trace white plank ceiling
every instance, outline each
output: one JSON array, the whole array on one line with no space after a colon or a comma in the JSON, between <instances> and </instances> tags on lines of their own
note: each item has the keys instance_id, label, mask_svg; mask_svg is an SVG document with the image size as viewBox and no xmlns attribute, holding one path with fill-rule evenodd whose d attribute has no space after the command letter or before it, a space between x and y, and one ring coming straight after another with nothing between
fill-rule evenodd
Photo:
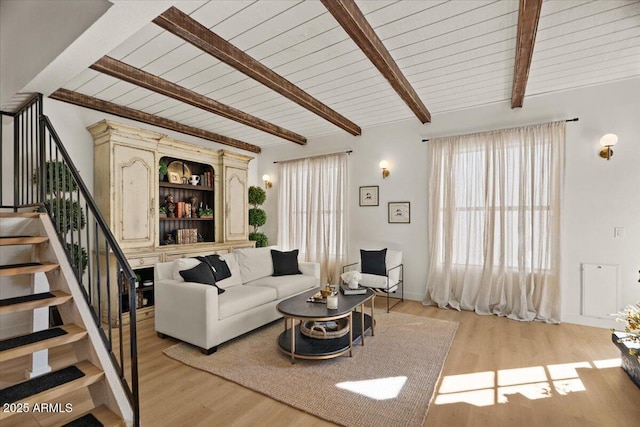
<instances>
[{"instance_id":1,"label":"white plank ceiling","mask_svg":"<svg viewBox=\"0 0 640 427\"><path fill-rule=\"evenodd\" d=\"M179 1L176 7L353 122L365 129L379 124L416 118L382 76L319 1L275 0L243 1ZM510 100L514 65L518 11L518 0L459 0L359 1L358 5L432 115L444 112ZM524 104L529 96L640 76L640 0L544 0ZM114 58L214 99L310 138L344 131L154 24L149 24L108 54ZM88 69L66 82L64 88L264 147L290 142L92 70Z\"/></svg>"}]
</instances>

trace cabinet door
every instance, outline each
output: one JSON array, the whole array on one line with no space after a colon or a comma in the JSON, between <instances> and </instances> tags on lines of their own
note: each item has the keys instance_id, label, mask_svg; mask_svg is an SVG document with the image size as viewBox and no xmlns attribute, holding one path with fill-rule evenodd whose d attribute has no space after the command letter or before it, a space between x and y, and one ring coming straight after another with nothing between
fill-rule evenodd
<instances>
[{"instance_id":1,"label":"cabinet door","mask_svg":"<svg viewBox=\"0 0 640 427\"><path fill-rule=\"evenodd\" d=\"M226 166L225 171L225 241L242 240L247 240L248 236L248 188L247 184L248 178L248 173L246 169L242 169L230 166Z\"/></svg>"},{"instance_id":2,"label":"cabinet door","mask_svg":"<svg viewBox=\"0 0 640 427\"><path fill-rule=\"evenodd\" d=\"M113 208L115 237L123 248L132 247L148 247L153 246L156 217L155 200L155 178L157 174L153 152L119 145L114 145L113 157L115 170L113 194L114 204Z\"/></svg>"}]
</instances>

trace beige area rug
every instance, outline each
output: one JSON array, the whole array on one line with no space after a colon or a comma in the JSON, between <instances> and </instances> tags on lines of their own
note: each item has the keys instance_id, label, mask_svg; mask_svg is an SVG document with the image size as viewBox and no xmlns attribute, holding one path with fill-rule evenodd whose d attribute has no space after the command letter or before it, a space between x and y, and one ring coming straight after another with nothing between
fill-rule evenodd
<instances>
[{"instance_id":1,"label":"beige area rug","mask_svg":"<svg viewBox=\"0 0 640 427\"><path fill-rule=\"evenodd\" d=\"M457 328L457 323L396 313L376 312L375 337L365 335L365 346L354 345L353 357L344 356L326 361L297 360L292 366L289 357L278 348L276 341L283 328L283 321L279 321L219 346L218 352L206 357L196 348L184 343L177 344L164 351L168 356L188 365L214 374L323 419L345 426L422 426L436 385Z\"/></svg>"}]
</instances>

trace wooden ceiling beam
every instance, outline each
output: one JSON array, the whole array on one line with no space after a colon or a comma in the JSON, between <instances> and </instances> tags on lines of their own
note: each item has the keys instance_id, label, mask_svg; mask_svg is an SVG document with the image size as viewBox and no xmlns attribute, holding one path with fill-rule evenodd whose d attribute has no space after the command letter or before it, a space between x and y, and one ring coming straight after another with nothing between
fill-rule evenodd
<instances>
[{"instance_id":1,"label":"wooden ceiling beam","mask_svg":"<svg viewBox=\"0 0 640 427\"><path fill-rule=\"evenodd\" d=\"M61 88L49 96L52 99L61 101L87 108L106 113L152 125L211 141L236 148L259 154L262 151L260 147L235 139L197 128L131 108L119 105L92 97L76 92Z\"/></svg>"},{"instance_id":2,"label":"wooden ceiling beam","mask_svg":"<svg viewBox=\"0 0 640 427\"><path fill-rule=\"evenodd\" d=\"M532 58L537 30L542 4L542 0L520 0L518 17L517 38L511 102L511 108L521 108L523 104Z\"/></svg>"},{"instance_id":3,"label":"wooden ceiling beam","mask_svg":"<svg viewBox=\"0 0 640 427\"><path fill-rule=\"evenodd\" d=\"M389 82L393 88L421 122L426 123L431 121L430 113L402 72L384 45L353 0L321 0L325 7L380 72Z\"/></svg>"},{"instance_id":4,"label":"wooden ceiling beam","mask_svg":"<svg viewBox=\"0 0 640 427\"><path fill-rule=\"evenodd\" d=\"M95 70L111 76L177 100L212 113L254 128L301 145L305 145L307 141L305 137L296 133L214 100L194 91L137 68L108 56L104 56L90 67Z\"/></svg>"},{"instance_id":5,"label":"wooden ceiling beam","mask_svg":"<svg viewBox=\"0 0 640 427\"><path fill-rule=\"evenodd\" d=\"M275 72L199 23L175 7L171 7L152 22L188 42L264 85L353 135L361 135L361 128L307 93Z\"/></svg>"}]
</instances>

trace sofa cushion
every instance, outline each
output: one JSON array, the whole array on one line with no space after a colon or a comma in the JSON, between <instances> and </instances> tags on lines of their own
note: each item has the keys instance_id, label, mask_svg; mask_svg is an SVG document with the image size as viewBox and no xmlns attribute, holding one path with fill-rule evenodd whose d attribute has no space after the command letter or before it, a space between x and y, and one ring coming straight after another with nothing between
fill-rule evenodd
<instances>
[{"instance_id":1,"label":"sofa cushion","mask_svg":"<svg viewBox=\"0 0 640 427\"><path fill-rule=\"evenodd\" d=\"M365 273L384 276L386 273L386 256L387 248L380 250L360 250L361 258L361 265L362 273Z\"/></svg>"},{"instance_id":2,"label":"sofa cushion","mask_svg":"<svg viewBox=\"0 0 640 427\"><path fill-rule=\"evenodd\" d=\"M238 264L236 256L234 253L228 253L226 254L221 254L220 257L225 260L229 268L231 275L229 278L219 281L216 283L218 287L225 289L229 287L238 285L242 285L242 281L239 264Z\"/></svg>"},{"instance_id":3,"label":"sofa cushion","mask_svg":"<svg viewBox=\"0 0 640 427\"><path fill-rule=\"evenodd\" d=\"M273 264L269 247L264 248L248 248L236 249L234 252L236 255L238 263L240 267L241 278L243 283L247 283L262 277L273 275Z\"/></svg>"},{"instance_id":4,"label":"sofa cushion","mask_svg":"<svg viewBox=\"0 0 640 427\"><path fill-rule=\"evenodd\" d=\"M200 261L194 258L179 258L175 260L174 259L173 279L179 281L185 281L180 274L180 271L184 270L188 270L195 267L200 264Z\"/></svg>"},{"instance_id":5,"label":"sofa cushion","mask_svg":"<svg viewBox=\"0 0 640 427\"><path fill-rule=\"evenodd\" d=\"M216 281L213 272L208 264L201 262L196 266L187 270L181 270L179 273L185 282L192 282L204 284L214 286L218 289L218 295L226 291L216 286Z\"/></svg>"},{"instance_id":6,"label":"sofa cushion","mask_svg":"<svg viewBox=\"0 0 640 427\"><path fill-rule=\"evenodd\" d=\"M298 258L299 250L295 250L287 252L283 252L271 249L271 254L273 265L273 276L281 276L302 274L298 265Z\"/></svg>"},{"instance_id":7,"label":"sofa cushion","mask_svg":"<svg viewBox=\"0 0 640 427\"><path fill-rule=\"evenodd\" d=\"M233 286L225 289L225 293L219 296L218 301L218 307L219 319L223 319L262 305L277 299L277 294L275 289L266 287L242 285L244 286Z\"/></svg>"},{"instance_id":8,"label":"sofa cushion","mask_svg":"<svg viewBox=\"0 0 640 427\"><path fill-rule=\"evenodd\" d=\"M259 287L268 287L276 290L278 299L286 298L301 292L312 288L316 286L317 282L315 276L301 275L275 276L269 276L261 278L251 282L244 286Z\"/></svg>"}]
</instances>

